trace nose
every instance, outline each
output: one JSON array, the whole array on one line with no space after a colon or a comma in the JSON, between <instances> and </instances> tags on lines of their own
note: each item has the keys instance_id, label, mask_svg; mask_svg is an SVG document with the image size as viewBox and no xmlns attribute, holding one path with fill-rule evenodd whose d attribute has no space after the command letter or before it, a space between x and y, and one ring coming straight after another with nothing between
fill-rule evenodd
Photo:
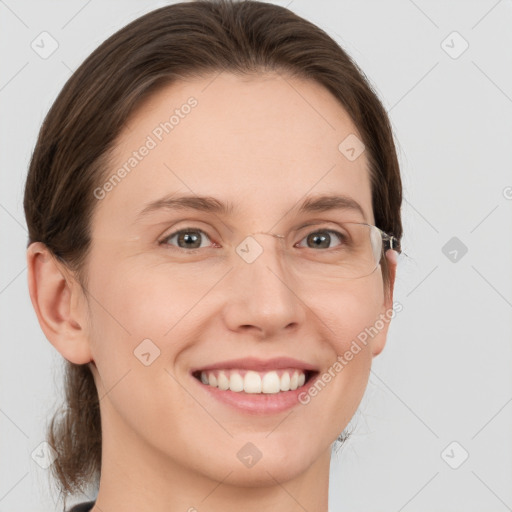
<instances>
[{"instance_id":1,"label":"nose","mask_svg":"<svg viewBox=\"0 0 512 512\"><path fill-rule=\"evenodd\" d=\"M236 263L230 278L233 280L232 295L226 304L225 319L230 329L236 331L254 331L264 338L278 336L285 329L289 330L297 327L304 321L305 315L304 304L298 295L297 286L291 281L290 274L285 267L285 262L282 257L282 235L260 232L251 234L243 243L243 247L239 247ZM274 238L264 237L260 235L269 235Z\"/></svg>"}]
</instances>

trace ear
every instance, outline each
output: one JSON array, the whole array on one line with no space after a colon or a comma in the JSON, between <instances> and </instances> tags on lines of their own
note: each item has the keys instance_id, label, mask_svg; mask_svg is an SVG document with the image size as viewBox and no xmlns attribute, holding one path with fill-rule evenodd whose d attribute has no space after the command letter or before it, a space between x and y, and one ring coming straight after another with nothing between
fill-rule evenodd
<instances>
[{"instance_id":1,"label":"ear","mask_svg":"<svg viewBox=\"0 0 512 512\"><path fill-rule=\"evenodd\" d=\"M381 312L381 316L384 326L380 331L378 336L372 344L372 350L373 358L383 350L387 337L387 335L391 319L390 317L393 307L393 294L396 274L398 253L392 249L386 250L386 261L389 271L389 286L388 290L384 290L385 294L385 299L383 303L383 308Z\"/></svg>"},{"instance_id":2,"label":"ear","mask_svg":"<svg viewBox=\"0 0 512 512\"><path fill-rule=\"evenodd\" d=\"M89 362L92 358L87 335L87 304L81 287L72 274L51 252L42 242L34 242L27 249L28 282L30 297L40 325L46 337L64 358L75 364L84 364Z\"/></svg>"}]
</instances>

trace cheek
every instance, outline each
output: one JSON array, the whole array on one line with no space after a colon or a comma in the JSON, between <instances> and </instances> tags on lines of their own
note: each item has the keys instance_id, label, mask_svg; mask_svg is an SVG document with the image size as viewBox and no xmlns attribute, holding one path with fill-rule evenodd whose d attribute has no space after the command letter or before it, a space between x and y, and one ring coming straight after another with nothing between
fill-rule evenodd
<instances>
[{"instance_id":1,"label":"cheek","mask_svg":"<svg viewBox=\"0 0 512 512\"><path fill-rule=\"evenodd\" d=\"M368 333L371 328L379 318L384 302L382 278L380 273L376 273L361 279L342 282L337 288L323 289L314 294L308 293L308 305L314 310L325 329L325 335L338 355L350 349L354 340L361 346L361 351L367 349L372 337Z\"/></svg>"},{"instance_id":2,"label":"cheek","mask_svg":"<svg viewBox=\"0 0 512 512\"><path fill-rule=\"evenodd\" d=\"M105 265L97 272L91 271L90 289L94 297L92 304L95 330L103 335L110 333L112 339L122 339L128 337L134 344L137 339L151 338L160 339L184 314L189 301L187 298L191 293L184 280L173 280L163 271L152 270L145 267L132 265L127 261L117 266L111 265L108 270Z\"/></svg>"},{"instance_id":3,"label":"cheek","mask_svg":"<svg viewBox=\"0 0 512 512\"><path fill-rule=\"evenodd\" d=\"M166 277L164 272L150 271L147 267L143 269L124 264L91 271L90 287L91 326L90 337L93 348L93 357L100 377L96 381L100 396L104 396L103 409L105 416L121 433L125 425L149 439L155 436L155 425L164 424L176 432L180 427L176 410L187 406L197 415L194 405L171 375L173 371L173 361L186 349L188 336L184 330L188 324L185 314L191 308L186 293L185 282L177 283ZM163 446L170 442L169 436L162 433L164 437L160 441Z\"/></svg>"},{"instance_id":4,"label":"cheek","mask_svg":"<svg viewBox=\"0 0 512 512\"><path fill-rule=\"evenodd\" d=\"M205 311L207 300L200 300L215 283L211 276L191 281L187 273L175 274L168 271L165 265L137 264L128 259L116 265L107 263L113 259L95 257L104 264L90 270L91 312L91 332L90 337L93 349L93 356L106 389L112 386L129 371L131 376L126 380L152 383L153 389L164 389L172 379L163 370L188 350L190 340L197 339L197 329L212 315ZM160 379L157 384L153 379Z\"/></svg>"},{"instance_id":5,"label":"cheek","mask_svg":"<svg viewBox=\"0 0 512 512\"><path fill-rule=\"evenodd\" d=\"M378 272L363 279L346 282L336 290L329 292L324 291L317 295L310 295L310 304L317 307L316 312L320 321L316 324L325 326L324 339L331 356L329 364L321 373L319 380L303 399L311 409L306 421L311 422L310 427L314 428L315 418L327 414L332 414L331 435L337 435L347 425L359 405L367 385L372 361L372 344L376 342L381 334L372 330L380 314L384 298L381 276Z\"/></svg>"},{"instance_id":6,"label":"cheek","mask_svg":"<svg viewBox=\"0 0 512 512\"><path fill-rule=\"evenodd\" d=\"M173 307L168 297L164 296L165 283L152 278L149 273L140 271L124 262L118 265L109 264L112 259L96 257L95 262L104 262L90 270L90 278L89 289L91 297L89 301L91 312L91 326L90 339L93 349L93 356L106 389L129 371L132 373L129 380L133 380L133 373L145 367L143 360L157 361L164 352L163 334L172 327Z\"/></svg>"}]
</instances>

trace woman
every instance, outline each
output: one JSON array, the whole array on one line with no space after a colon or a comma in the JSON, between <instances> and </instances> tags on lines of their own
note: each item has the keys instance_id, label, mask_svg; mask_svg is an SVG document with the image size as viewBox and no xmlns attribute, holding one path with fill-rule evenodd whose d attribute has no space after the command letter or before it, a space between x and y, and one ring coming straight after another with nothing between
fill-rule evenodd
<instances>
[{"instance_id":1,"label":"woman","mask_svg":"<svg viewBox=\"0 0 512 512\"><path fill-rule=\"evenodd\" d=\"M92 486L97 498L72 509L98 511L240 510L327 510L330 455L335 441L347 439L345 429L364 395L373 357L382 351L393 310L393 286L402 231L400 173L387 113L357 67L327 33L283 7L253 1L235 2L218 0L174 4L152 11L124 27L98 47L69 79L44 121L30 165L24 203L29 232L28 261L30 296L42 330L66 361L66 409L51 422L47 438L57 456L51 467L65 499Z\"/></svg>"}]
</instances>

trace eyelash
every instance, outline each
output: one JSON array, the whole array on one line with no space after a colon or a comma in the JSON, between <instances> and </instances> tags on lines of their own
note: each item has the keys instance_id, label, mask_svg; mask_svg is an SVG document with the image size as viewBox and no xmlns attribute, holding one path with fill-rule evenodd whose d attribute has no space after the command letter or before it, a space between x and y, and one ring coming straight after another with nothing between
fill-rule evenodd
<instances>
[{"instance_id":1,"label":"eyelash","mask_svg":"<svg viewBox=\"0 0 512 512\"><path fill-rule=\"evenodd\" d=\"M159 241L159 245L170 247L179 251L194 254L201 250L206 248L186 249L175 246L170 245L167 241L172 238L183 233L192 232L198 232L204 235L209 239L210 239L209 235L203 230L198 228L191 227L187 227L173 232L163 238ZM336 235L342 241L346 239L346 236L339 232L335 230L324 228L320 228L310 231L306 236L301 239L299 243L311 234L324 232L328 233L332 233ZM332 248L329 250L337 250Z\"/></svg>"}]
</instances>

